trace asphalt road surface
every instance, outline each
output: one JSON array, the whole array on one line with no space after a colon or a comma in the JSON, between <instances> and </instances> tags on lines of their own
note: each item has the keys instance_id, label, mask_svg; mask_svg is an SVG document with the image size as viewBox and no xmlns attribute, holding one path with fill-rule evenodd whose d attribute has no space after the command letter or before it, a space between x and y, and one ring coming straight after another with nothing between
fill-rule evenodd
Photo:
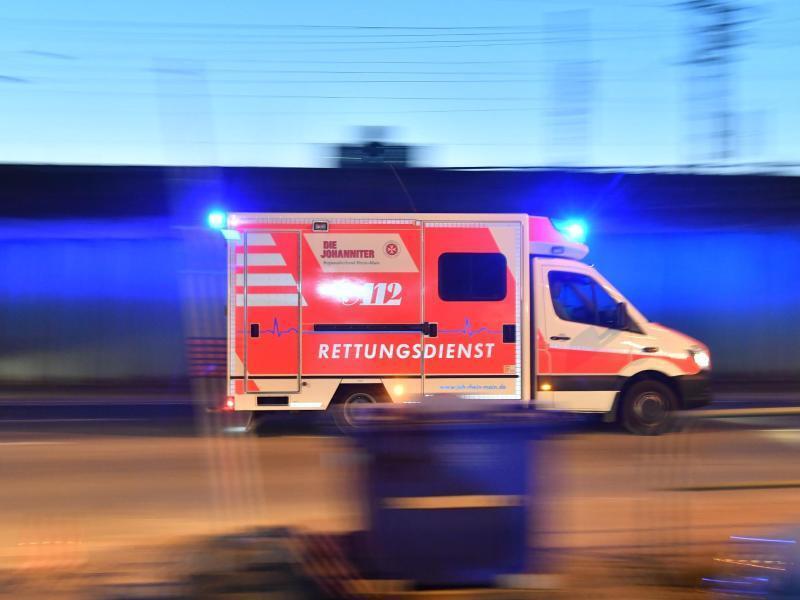
<instances>
[{"instance_id":1,"label":"asphalt road surface","mask_svg":"<svg viewBox=\"0 0 800 600\"><path fill-rule=\"evenodd\" d=\"M351 530L363 525L359 474L364 458L345 438L324 433L319 427L280 425L261 438L243 434L240 415L194 413L184 405L93 407L39 405L38 409L5 404L0 410L0 553L3 567L25 571L79 566L130 553L141 547L185 541L195 536L223 533L258 525L286 525L321 531ZM613 555L708 556L731 535L773 535L800 520L800 418L774 417L767 419L704 420L687 431L654 438L634 437L609 426L592 422L544 443L537 449L541 492L535 500L536 526L531 535L538 545ZM739 398L720 407L751 406L755 399ZM784 407L793 402L786 396L776 404Z\"/></svg>"}]
</instances>

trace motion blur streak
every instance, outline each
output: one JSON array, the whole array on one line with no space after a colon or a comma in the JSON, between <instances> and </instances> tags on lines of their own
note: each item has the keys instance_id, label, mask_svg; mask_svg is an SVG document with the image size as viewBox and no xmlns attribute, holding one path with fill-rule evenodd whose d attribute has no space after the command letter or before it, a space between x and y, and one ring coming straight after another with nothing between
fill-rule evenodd
<instances>
[{"instance_id":1,"label":"motion blur streak","mask_svg":"<svg viewBox=\"0 0 800 600\"><path fill-rule=\"evenodd\" d=\"M308 0L298 3L39 0L3 3L0 45L0 411L0 596L11 598L269 598L429 596L480 584L483 597L690 598L706 593L799 597L800 439L800 170L797 84L799 3L730 0L502 2L381 2ZM526 290L541 256L505 259L494 295L483 296L488 270L474 266L470 294L449 296L435 275L414 293L394 278L405 255L418 254L418 273L434 274L420 214L519 214L520 232L531 228L527 213L592 246L588 257L622 292L600 310L597 287L563 277L561 309L584 290L580 310L557 313L548 272ZM392 239L373 248L327 248L336 260L386 259L381 281L363 281L346 268L318 287L302 281L307 238L280 219L268 233L263 215L304 213L309 236L326 236L341 224L365 234L356 214L386 212ZM435 394L425 363L456 334L479 346L493 334L493 358L514 347L486 391L516 386L515 405L466 405L468 384L446 378L481 376L476 349L454 349L466 368L437 380L456 399ZM327 363L357 367L354 311L365 317L374 347L398 341L411 372L316 379L304 371L303 336L322 341ZM583 357L590 337L623 365L661 352L692 367L682 380L646 369L634 380L594 373ZM297 343L297 377L282 392L285 372L272 370L288 352L265 351L255 378L245 357L251 340ZM686 334L678 349L643 340L628 308ZM601 393L607 414L558 414L530 408L577 405ZM491 324L470 313L445 323L459 308L485 302L484 314L496 317L504 300L510 317ZM635 436L619 431L636 410L664 427L635 430L662 436ZM418 242L401 249L393 230L400 220L420 228ZM558 370L535 372L571 344L569 379ZM689 395L706 402L709 376L714 400L704 411L673 411ZM313 322L311 295L320 292L335 319ZM459 256L498 254L467 241ZM563 268L571 267L562 244L547 248ZM281 303L297 310L293 322L271 312ZM406 311L397 321L378 318L389 305ZM540 331L543 306L555 331ZM251 234L258 248L236 254ZM235 321L237 293L242 300L242 328ZM443 312L434 318L424 290ZM295 235L290 253L278 237ZM611 348L623 332L628 345Z\"/></svg>"}]
</instances>

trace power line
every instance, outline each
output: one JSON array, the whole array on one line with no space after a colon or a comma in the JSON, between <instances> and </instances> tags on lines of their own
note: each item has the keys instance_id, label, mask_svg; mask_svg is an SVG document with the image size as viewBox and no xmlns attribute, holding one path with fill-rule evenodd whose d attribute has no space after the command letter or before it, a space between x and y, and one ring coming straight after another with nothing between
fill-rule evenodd
<instances>
[{"instance_id":1,"label":"power line","mask_svg":"<svg viewBox=\"0 0 800 600\"><path fill-rule=\"evenodd\" d=\"M398 42L381 42L375 41L365 42L351 41L338 43L332 42L322 42L318 44L310 42L274 42L269 40L241 42L238 47L247 46L257 47L266 50L284 50L294 52L340 52L373 50L382 52L416 50L432 50L466 48L510 47L529 46L545 46L558 43L558 41L546 38L513 38L502 40L485 40L459 41L449 40L427 41L425 45L402 45ZM231 46L233 42L215 39L199 40L177 40L166 36L162 41L166 45L200 46ZM631 35L623 37L597 37L578 41L593 42L653 41L655 35ZM108 40L95 40L81 39L81 45L92 44L108 44ZM418 44L423 42L408 42Z\"/></svg>"},{"instance_id":2,"label":"power line","mask_svg":"<svg viewBox=\"0 0 800 600\"><path fill-rule=\"evenodd\" d=\"M483 79L470 78L466 79L352 79L219 79L208 77L208 83L213 84L269 85L297 84L330 85L345 84L402 84L406 83L425 84L473 84L496 83L508 84L521 83L536 83L548 80L546 78L504 79L495 78ZM34 76L27 76L24 80L20 77L14 76L7 76L8 79L29 82L37 82L42 84L65 83L118 83L122 84L137 83L146 83L151 80L147 78L95 77L42 78L38 79ZM634 78L606 78L605 81L624 80L629 80ZM180 78L172 81L177 84L181 83ZM4 76L0 75L0 81Z\"/></svg>"},{"instance_id":3,"label":"power line","mask_svg":"<svg viewBox=\"0 0 800 600\"><path fill-rule=\"evenodd\" d=\"M9 24L29 25L39 30L44 25L73 28L77 25L93 28L102 27L151 29L155 28L168 29L208 29L214 31L224 29L257 30L291 30L316 32L326 30L398 32L474 32L488 34L495 32L506 32L510 33L530 31L542 31L541 27L529 25L511 24L454 26L386 25L295 23L274 24L254 23L222 23L218 22L208 23L180 21L127 21L77 19L2 17L0 21ZM628 29L616 29L622 31Z\"/></svg>"},{"instance_id":4,"label":"power line","mask_svg":"<svg viewBox=\"0 0 800 600\"><path fill-rule=\"evenodd\" d=\"M327 70L285 69L226 69L207 69L204 74L215 81L221 81L212 77L217 74L235 74L242 73L251 74L300 75L402 75L425 76L523 76L528 75L530 71L485 71L481 70L441 71L387 70L341 70L331 69ZM80 73L97 71L90 69L79 68L59 69L60 73ZM162 70L167 75L173 74L177 76L196 74L191 71L177 71ZM111 67L101 67L101 70L105 71L112 75L118 74L121 70ZM144 70L134 69L131 73L150 75L159 71L154 69L150 72ZM246 82L270 80L239 79L234 81L241 81ZM132 77L124 79L133 81ZM301 83L306 80L296 80ZM37 72L33 72L34 77Z\"/></svg>"},{"instance_id":5,"label":"power line","mask_svg":"<svg viewBox=\"0 0 800 600\"><path fill-rule=\"evenodd\" d=\"M423 26L344 24L292 23L274 24L246 23L207 23L183 21L135 21L131 20L121 21L108 20L48 18L44 19L17 17L2 17L0 21L9 22L26 23L39 28L43 23L48 23L71 26L78 24L94 27L100 26L111 27L144 27L218 29L230 29L228 28L267 30L271 29L326 30L379 30L412 31L442 31L520 30L530 26L515 24L455 26Z\"/></svg>"},{"instance_id":6,"label":"power line","mask_svg":"<svg viewBox=\"0 0 800 600\"><path fill-rule=\"evenodd\" d=\"M130 38L175 42L231 43L239 43L309 44L313 45L336 44L406 44L459 42L466 44L482 42L530 41L540 38L547 40L550 34L548 30L539 28L507 32L470 33L404 34L383 33L379 34L345 34L335 35L314 33L310 34L219 34L214 32L186 35L169 32L125 31L121 32L101 30L92 30L82 34L81 42L87 41L86 35L115 40ZM627 30L612 30L596 29L611 40L651 38L655 35L674 35L672 30L648 30L645 35L640 28ZM76 32L70 28L69 33ZM466 37L473 39L460 39Z\"/></svg>"},{"instance_id":7,"label":"power line","mask_svg":"<svg viewBox=\"0 0 800 600\"><path fill-rule=\"evenodd\" d=\"M377 100L400 101L431 101L484 102L488 101L511 102L544 103L547 99L540 96L419 96L312 94L226 93L213 93L203 94L191 93L128 91L118 90L64 89L50 88L48 93L55 94L81 95L86 97L107 96L134 98L191 98L206 97L210 98L295 100L299 99L316 100ZM655 96L631 98L629 95L619 99L613 98L604 98L604 104L637 106L644 110L660 101L671 102L669 98L659 95ZM20 88L7 88L7 94L20 90Z\"/></svg>"},{"instance_id":8,"label":"power line","mask_svg":"<svg viewBox=\"0 0 800 600\"><path fill-rule=\"evenodd\" d=\"M217 117L299 116L315 116L386 115L418 114L431 113L479 113L530 112L530 108L499 107L465 108L454 106L453 107L430 109L402 109L341 111L329 110L322 111L318 110L299 111L295 110L270 110L248 111L215 110L213 114ZM96 117L102 115L118 116L120 112L117 106L104 111L100 108L84 111L69 110L70 118L79 115ZM156 114L156 110L144 111L125 108L125 114L129 115L152 116ZM162 111L158 114L171 114L187 116L208 114L206 112L188 111L183 110L174 112Z\"/></svg>"},{"instance_id":9,"label":"power line","mask_svg":"<svg viewBox=\"0 0 800 600\"><path fill-rule=\"evenodd\" d=\"M44 28L72 32L79 31L90 34L122 36L163 36L167 35L176 36L176 39L199 39L199 36L234 39L271 38L269 39L310 40L351 40L355 39L364 40L376 39L415 38L420 42L427 38L454 38L500 36L507 36L529 34L542 34L543 30L537 27L521 27L517 29L508 31L454 32L420 33L405 33L389 32L371 33L355 32L339 34L323 33L316 31L306 31L295 33L284 33L262 32L256 33L205 31L188 32L133 30L124 31L105 29L69 27L48 27L46 23ZM633 30L606 30L612 32L629 32ZM43 30L42 26L36 26L35 33Z\"/></svg>"},{"instance_id":10,"label":"power line","mask_svg":"<svg viewBox=\"0 0 800 600\"><path fill-rule=\"evenodd\" d=\"M334 141L288 140L284 141L264 140L232 140L216 139L212 140L200 139L173 139L166 143L172 144L189 145L242 146L278 146L335 145L341 142ZM36 143L57 144L94 143L139 145L137 146L158 145L163 141L159 139L121 139L103 136L94 138L47 138L35 141ZM421 142L422 146L486 147L532 147L536 146L536 141L522 142L475 142L437 141ZM639 143L624 144L621 146L638 147L665 147L670 145L663 142L651 142L643 144ZM25 143L29 140L12 140L15 143Z\"/></svg>"},{"instance_id":11,"label":"power line","mask_svg":"<svg viewBox=\"0 0 800 600\"><path fill-rule=\"evenodd\" d=\"M459 71L417 71L386 69L382 70L335 70L229 69L207 69L202 73L210 83L222 84L325 83L402 83L406 82L433 83L468 83L472 82L485 83L530 83L550 80L544 76L530 76L530 70L504 71L465 70ZM124 70L111 67L58 69L58 77L53 77L53 69L38 69L27 67L8 67L6 71L42 83L65 82L98 82L145 83L151 81L154 75L173 76L175 81L201 74L200 71L134 68ZM640 81L643 70L604 76L604 81ZM297 75L296 79L274 79L253 77L219 78L230 74L273 75ZM367 76L393 77L398 76L426 76L431 79L375 79ZM307 75L328 75L328 79L310 79L300 78ZM341 75L368 77L353 79L340 79ZM664 65L654 65L646 70L652 75L653 69ZM475 77L493 77L490 79L475 79ZM467 79L451 79L458 76ZM517 76L513 80L507 76Z\"/></svg>"},{"instance_id":12,"label":"power line","mask_svg":"<svg viewBox=\"0 0 800 600\"><path fill-rule=\"evenodd\" d=\"M282 99L331 99L354 100L413 100L436 101L502 101L523 102L536 101L538 98L519 96L403 96L381 95L353 95L299 94L236 94L226 93L222 94L214 93L207 96L217 98L259 98ZM90 96L133 96L191 98L198 97L199 94L188 93L123 91L95 90L54 89L53 92L68 94L78 94Z\"/></svg>"},{"instance_id":13,"label":"power line","mask_svg":"<svg viewBox=\"0 0 800 600\"><path fill-rule=\"evenodd\" d=\"M545 62L540 59L477 60L441 60L437 59L427 60L396 60L386 59L374 60L352 59L337 60L323 59L270 59L246 57L226 58L213 57L207 62L216 63L295 64L384 64L424 65L429 66L434 64L445 65L475 65L498 64L532 64ZM85 54L72 56L72 59L100 59L116 61L125 60L149 61L151 57L138 55L106 53L93 55ZM42 53L34 50L29 52ZM198 59L204 61L207 59ZM199 60L195 58L191 60Z\"/></svg>"}]
</instances>

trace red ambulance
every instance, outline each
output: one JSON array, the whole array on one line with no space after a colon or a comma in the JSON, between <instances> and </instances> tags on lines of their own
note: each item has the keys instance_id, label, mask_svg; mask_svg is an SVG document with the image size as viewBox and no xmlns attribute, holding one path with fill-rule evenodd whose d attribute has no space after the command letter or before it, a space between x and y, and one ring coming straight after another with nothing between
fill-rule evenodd
<instances>
[{"instance_id":1,"label":"red ambulance","mask_svg":"<svg viewBox=\"0 0 800 600\"><path fill-rule=\"evenodd\" d=\"M558 228L549 218L515 214L229 214L220 226L228 243L228 322L227 409L242 411L321 411L333 406L339 424L349 423L354 405L378 402L416 402L436 395L519 400L537 408L602 413L608 421L618 419L633 433L651 434L663 431L670 411L708 404L709 351L701 342L649 321L595 270L581 261L589 249L574 238L576 225Z\"/></svg>"}]
</instances>

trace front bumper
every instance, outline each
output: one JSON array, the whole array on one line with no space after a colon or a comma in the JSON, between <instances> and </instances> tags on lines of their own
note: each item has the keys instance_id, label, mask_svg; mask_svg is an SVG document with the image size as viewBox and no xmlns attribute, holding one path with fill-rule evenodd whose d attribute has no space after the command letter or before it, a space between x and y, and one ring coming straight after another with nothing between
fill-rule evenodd
<instances>
[{"instance_id":1,"label":"front bumper","mask_svg":"<svg viewBox=\"0 0 800 600\"><path fill-rule=\"evenodd\" d=\"M712 399L711 390L710 374L707 370L694 375L679 376L675 378L680 393L681 405L681 409L688 409L701 407L710 404Z\"/></svg>"}]
</instances>

